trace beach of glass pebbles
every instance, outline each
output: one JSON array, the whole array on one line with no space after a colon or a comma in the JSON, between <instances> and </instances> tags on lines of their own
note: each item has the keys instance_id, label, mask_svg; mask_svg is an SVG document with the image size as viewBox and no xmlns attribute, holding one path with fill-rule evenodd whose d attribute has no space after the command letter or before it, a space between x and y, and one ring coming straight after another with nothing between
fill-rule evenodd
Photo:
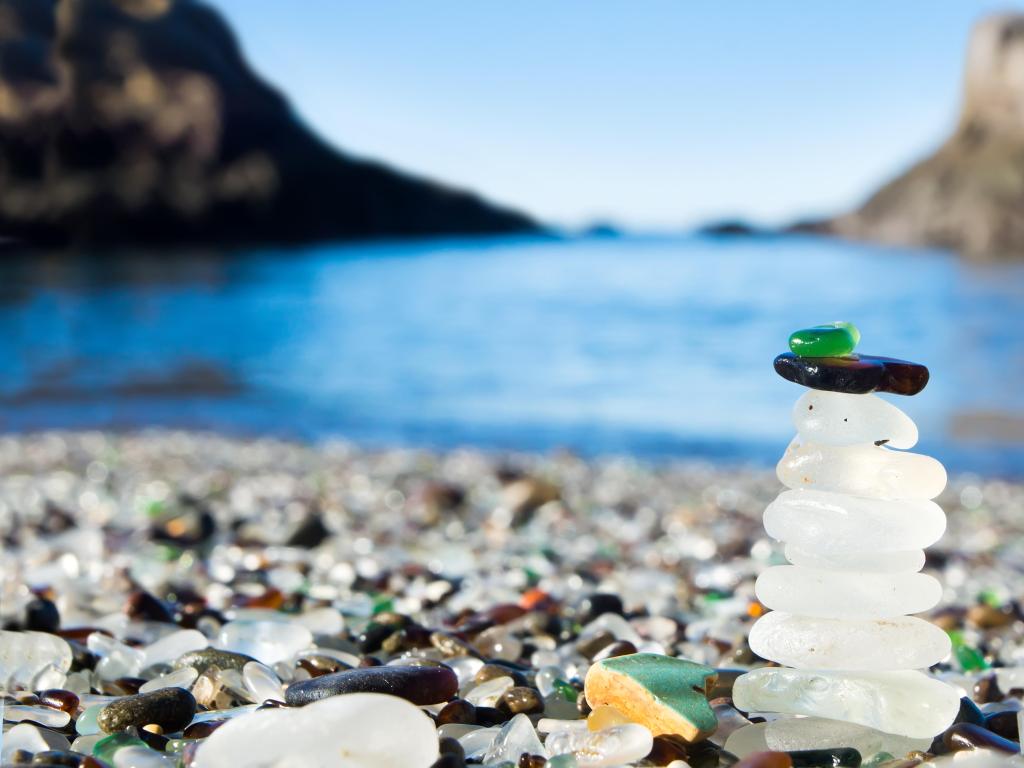
<instances>
[{"instance_id":1,"label":"beach of glass pebbles","mask_svg":"<svg viewBox=\"0 0 1024 768\"><path fill-rule=\"evenodd\" d=\"M171 431L116 435L90 432L0 437L0 624L0 689L4 689L2 764L129 768L248 766L543 766L885 765L1017 763L1024 674L1024 484L955 474L938 501L948 515L948 531L928 552L926 569L944 584L943 601L925 616L952 634L954 654L931 670L965 696L956 724L929 744L914 745L850 730L849 742L815 749L807 730L830 725L790 720L773 730L774 716L736 710L730 686L740 671L763 664L745 643L751 624L764 610L754 598L754 578L769 565L783 562L782 547L764 534L762 512L782 488L772 471L611 459L401 450L369 452L341 443L314 445ZM709 739L690 745L590 708L581 694L587 670L594 661L635 652L669 654L719 669L711 697L719 728ZM805 732L787 740L795 721Z\"/></svg>"}]
</instances>

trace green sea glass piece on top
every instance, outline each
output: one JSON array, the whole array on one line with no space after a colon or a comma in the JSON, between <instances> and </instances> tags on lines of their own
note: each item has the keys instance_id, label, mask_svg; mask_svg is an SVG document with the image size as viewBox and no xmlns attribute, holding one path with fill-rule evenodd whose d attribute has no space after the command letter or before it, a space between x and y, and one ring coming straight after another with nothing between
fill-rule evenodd
<instances>
[{"instance_id":1,"label":"green sea glass piece on top","mask_svg":"<svg viewBox=\"0 0 1024 768\"><path fill-rule=\"evenodd\" d=\"M859 342L860 338L860 332L852 323L844 322L837 322L799 330L791 334L789 338L789 345L792 352L802 357L839 357L851 354Z\"/></svg>"}]
</instances>

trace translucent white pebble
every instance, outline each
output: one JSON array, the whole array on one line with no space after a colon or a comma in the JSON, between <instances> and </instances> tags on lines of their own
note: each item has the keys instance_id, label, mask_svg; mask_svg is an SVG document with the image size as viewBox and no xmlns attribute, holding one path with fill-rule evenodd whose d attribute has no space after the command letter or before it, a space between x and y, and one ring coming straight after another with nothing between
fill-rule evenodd
<instances>
[{"instance_id":1,"label":"translucent white pebble","mask_svg":"<svg viewBox=\"0 0 1024 768\"><path fill-rule=\"evenodd\" d=\"M887 732L917 738L926 738L942 732L952 723L960 707L960 698L957 690L918 671L866 672L803 670L775 667L757 669L740 676L734 684L733 699L736 706L743 711L765 711L799 715L811 715L831 719L848 721Z\"/></svg>"},{"instance_id":2,"label":"translucent white pebble","mask_svg":"<svg viewBox=\"0 0 1024 768\"><path fill-rule=\"evenodd\" d=\"M548 757L548 752L542 744L532 723L526 714L520 713L504 724L486 752L483 762L487 764L509 761L517 764L522 754L538 755L544 757Z\"/></svg>"},{"instance_id":3,"label":"translucent white pebble","mask_svg":"<svg viewBox=\"0 0 1024 768\"><path fill-rule=\"evenodd\" d=\"M248 655L269 666L281 661L289 660L297 653L313 645L313 636L306 627L293 623L270 621L253 621L243 620L229 622L222 627L215 644L218 648Z\"/></svg>"},{"instance_id":4,"label":"translucent white pebble","mask_svg":"<svg viewBox=\"0 0 1024 768\"><path fill-rule=\"evenodd\" d=\"M890 447L904 449L912 448L918 441L918 429L912 420L897 407L875 395L858 395L826 391L808 390L797 401L793 410L793 422L802 439L807 442L833 446L846 446L877 443L882 440Z\"/></svg>"},{"instance_id":5,"label":"translucent white pebble","mask_svg":"<svg viewBox=\"0 0 1024 768\"><path fill-rule=\"evenodd\" d=\"M22 723L4 732L0 738L0 744L3 748L0 752L0 762L6 763L13 760L13 753L18 750L24 750L32 753L46 751L49 747L39 728L27 723Z\"/></svg>"},{"instance_id":6,"label":"translucent white pebble","mask_svg":"<svg viewBox=\"0 0 1024 768\"><path fill-rule=\"evenodd\" d=\"M34 706L10 704L3 709L3 720L11 722L19 722L28 721L49 728L59 729L67 725L71 719L70 714L64 711L43 706Z\"/></svg>"},{"instance_id":7,"label":"translucent white pebble","mask_svg":"<svg viewBox=\"0 0 1024 768\"><path fill-rule=\"evenodd\" d=\"M47 667L52 666L65 673L70 669L72 658L71 648L65 640L55 635L37 632L19 632L0 630L0 688L11 685L25 687L30 687L35 677Z\"/></svg>"},{"instance_id":8,"label":"translucent white pebble","mask_svg":"<svg viewBox=\"0 0 1024 768\"><path fill-rule=\"evenodd\" d=\"M752 724L730 734L725 744L725 750L742 759L755 752L772 751L798 751L839 747L851 747L857 749L865 761L882 752L892 755L904 755L914 750L926 751L932 741L931 737L914 739L909 737L886 733L854 723L815 717L781 717L770 722Z\"/></svg>"},{"instance_id":9,"label":"translucent white pebble","mask_svg":"<svg viewBox=\"0 0 1024 768\"><path fill-rule=\"evenodd\" d=\"M876 671L925 668L941 661L949 654L951 647L949 636L937 626L920 618L903 616L886 619L847 620L797 616L781 611L773 611L762 616L753 626L749 635L750 648L759 656L791 667L817 669L836 669Z\"/></svg>"},{"instance_id":10,"label":"translucent white pebble","mask_svg":"<svg viewBox=\"0 0 1024 768\"><path fill-rule=\"evenodd\" d=\"M161 638L143 649L145 656L144 666L150 666L158 664L172 662L184 654L191 651L203 650L209 646L207 638L199 631L192 629L186 629L173 632Z\"/></svg>"},{"instance_id":11,"label":"translucent white pebble","mask_svg":"<svg viewBox=\"0 0 1024 768\"><path fill-rule=\"evenodd\" d=\"M579 768L602 768L608 766L618 766L642 759L650 752L653 745L652 733L645 726L630 723L597 731L581 730L560 730L552 732L548 737L546 743L547 750L550 755L573 754Z\"/></svg>"},{"instance_id":12,"label":"translucent white pebble","mask_svg":"<svg viewBox=\"0 0 1024 768\"><path fill-rule=\"evenodd\" d=\"M920 571L926 561L924 549L917 549L889 552L864 552L822 555L805 550L789 542L785 547L785 557L791 564L824 570L855 571L867 571L875 573L899 573Z\"/></svg>"},{"instance_id":13,"label":"translucent white pebble","mask_svg":"<svg viewBox=\"0 0 1024 768\"><path fill-rule=\"evenodd\" d=\"M475 706L484 706L491 707L496 706L498 700L503 693L514 686L513 678L506 676L500 676L486 681L472 688L465 693L464 698Z\"/></svg>"},{"instance_id":14,"label":"translucent white pebble","mask_svg":"<svg viewBox=\"0 0 1024 768\"><path fill-rule=\"evenodd\" d=\"M776 468L778 479L789 488L820 490L883 499L931 499L940 494L947 482L946 472L942 464L932 457L869 445L833 447L812 443L802 443L798 436L789 446Z\"/></svg>"},{"instance_id":15,"label":"translucent white pebble","mask_svg":"<svg viewBox=\"0 0 1024 768\"><path fill-rule=\"evenodd\" d=\"M498 735L500 728L494 725L493 727L479 728L462 736L458 739L467 759L475 759L482 758L491 747Z\"/></svg>"},{"instance_id":16,"label":"translucent white pebble","mask_svg":"<svg viewBox=\"0 0 1024 768\"><path fill-rule=\"evenodd\" d=\"M790 565L768 568L758 578L755 584L755 593L763 604L772 609L801 615L831 618L885 618L923 612L935 606L941 598L942 590L940 583L928 574L912 573L880 574L850 571L828 571Z\"/></svg>"},{"instance_id":17,"label":"translucent white pebble","mask_svg":"<svg viewBox=\"0 0 1024 768\"><path fill-rule=\"evenodd\" d=\"M931 743L931 738L913 738L884 732L854 723L818 718L791 718L787 717L774 720L766 724L765 737L769 749L777 751L795 751L846 746L856 748L866 760L883 751L893 755L904 755L912 751L927 751Z\"/></svg>"},{"instance_id":18,"label":"translucent white pebble","mask_svg":"<svg viewBox=\"0 0 1024 768\"><path fill-rule=\"evenodd\" d=\"M280 680L274 672L264 665L254 661L245 664L242 671L242 676L245 687L252 701L259 704L268 700L285 701L285 693Z\"/></svg>"},{"instance_id":19,"label":"translucent white pebble","mask_svg":"<svg viewBox=\"0 0 1024 768\"><path fill-rule=\"evenodd\" d=\"M179 764L176 756L168 755L146 747L128 745L120 748L114 754L113 762L115 768L175 768Z\"/></svg>"},{"instance_id":20,"label":"translucent white pebble","mask_svg":"<svg viewBox=\"0 0 1024 768\"><path fill-rule=\"evenodd\" d=\"M143 684L139 689L139 693L148 693L165 688L178 687L188 689L195 681L198 677L198 670L193 667L186 667L152 679Z\"/></svg>"},{"instance_id":21,"label":"translucent white pebble","mask_svg":"<svg viewBox=\"0 0 1024 768\"><path fill-rule=\"evenodd\" d=\"M902 551L924 548L939 540L946 528L946 515L936 503L925 500L887 501L812 490L792 490L781 493L764 511L764 525L766 532L773 538L793 544L803 550L820 554L851 555L857 552L873 553Z\"/></svg>"},{"instance_id":22,"label":"translucent white pebble","mask_svg":"<svg viewBox=\"0 0 1024 768\"><path fill-rule=\"evenodd\" d=\"M409 702L393 696L369 693L357 693L330 697L300 708L278 708L255 711L232 719L215 730L199 747L193 764L194 768L219 768L244 765L248 768L276 768L280 766L302 766L310 768L384 768L429 768L439 755L437 732L430 718Z\"/></svg>"}]
</instances>

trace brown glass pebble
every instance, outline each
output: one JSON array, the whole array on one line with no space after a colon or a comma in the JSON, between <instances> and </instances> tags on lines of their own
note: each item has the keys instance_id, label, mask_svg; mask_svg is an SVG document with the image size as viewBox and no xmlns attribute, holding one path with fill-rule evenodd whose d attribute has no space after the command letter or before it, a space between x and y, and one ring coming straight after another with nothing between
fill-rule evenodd
<instances>
[{"instance_id":1,"label":"brown glass pebble","mask_svg":"<svg viewBox=\"0 0 1024 768\"><path fill-rule=\"evenodd\" d=\"M78 695L70 691L59 689L47 689L37 693L40 702L47 706L64 711L72 715L77 711L80 701Z\"/></svg>"},{"instance_id":2,"label":"brown glass pebble","mask_svg":"<svg viewBox=\"0 0 1024 768\"><path fill-rule=\"evenodd\" d=\"M953 752L978 749L991 749L1012 754L1019 754L1019 747L1017 743L1004 738L993 732L973 723L962 722L954 724L943 735L943 742L948 749Z\"/></svg>"},{"instance_id":3,"label":"brown glass pebble","mask_svg":"<svg viewBox=\"0 0 1024 768\"><path fill-rule=\"evenodd\" d=\"M518 714L532 714L542 712L544 708L544 700L537 689L525 686L514 686L503 693L499 699L497 706L501 710L513 715Z\"/></svg>"},{"instance_id":4,"label":"brown glass pebble","mask_svg":"<svg viewBox=\"0 0 1024 768\"><path fill-rule=\"evenodd\" d=\"M455 699L444 706L436 717L436 721L437 725L453 724L466 724L471 725L476 723L476 707L470 702L463 699Z\"/></svg>"},{"instance_id":5,"label":"brown glass pebble","mask_svg":"<svg viewBox=\"0 0 1024 768\"><path fill-rule=\"evenodd\" d=\"M526 754L524 753L520 758L517 764L517 768L542 768L547 764L547 760L545 757L538 755Z\"/></svg>"},{"instance_id":6,"label":"brown glass pebble","mask_svg":"<svg viewBox=\"0 0 1024 768\"><path fill-rule=\"evenodd\" d=\"M480 668L474 677L474 682L478 684L501 677L511 677L515 686L524 686L528 685L527 679L522 672L494 663L487 663Z\"/></svg>"},{"instance_id":7,"label":"brown glass pebble","mask_svg":"<svg viewBox=\"0 0 1024 768\"><path fill-rule=\"evenodd\" d=\"M996 676L995 674L990 674L979 679L975 684L973 690L973 700L980 704L1002 701L1004 697L1002 692L999 688Z\"/></svg>"},{"instance_id":8,"label":"brown glass pebble","mask_svg":"<svg viewBox=\"0 0 1024 768\"><path fill-rule=\"evenodd\" d=\"M633 654L637 652L636 646L632 643L624 640L620 640L607 645L594 655L592 661L597 662L606 659L621 656Z\"/></svg>"},{"instance_id":9,"label":"brown glass pebble","mask_svg":"<svg viewBox=\"0 0 1024 768\"><path fill-rule=\"evenodd\" d=\"M775 357L774 365L776 372L785 379L812 389L858 394L881 392L910 396L917 394L925 388L929 379L928 369L923 365L891 358L855 354L845 357L804 358L788 352Z\"/></svg>"},{"instance_id":10,"label":"brown glass pebble","mask_svg":"<svg viewBox=\"0 0 1024 768\"><path fill-rule=\"evenodd\" d=\"M606 647L615 643L615 638L610 632L602 632L597 635L580 640L576 645L576 650L583 656L588 659L593 659L595 655Z\"/></svg>"},{"instance_id":11,"label":"brown glass pebble","mask_svg":"<svg viewBox=\"0 0 1024 768\"><path fill-rule=\"evenodd\" d=\"M687 745L679 739L668 735L660 735L654 737L652 748L645 761L658 766L665 766L675 760L686 760L688 756Z\"/></svg>"},{"instance_id":12,"label":"brown glass pebble","mask_svg":"<svg viewBox=\"0 0 1024 768\"><path fill-rule=\"evenodd\" d=\"M733 768L791 768L792 764L792 760L788 754L784 752L765 751L767 752L756 752L748 755L735 764Z\"/></svg>"},{"instance_id":13,"label":"brown glass pebble","mask_svg":"<svg viewBox=\"0 0 1024 768\"><path fill-rule=\"evenodd\" d=\"M184 739L199 739L206 738L227 721L224 719L213 719L194 723L188 726L182 734Z\"/></svg>"}]
</instances>

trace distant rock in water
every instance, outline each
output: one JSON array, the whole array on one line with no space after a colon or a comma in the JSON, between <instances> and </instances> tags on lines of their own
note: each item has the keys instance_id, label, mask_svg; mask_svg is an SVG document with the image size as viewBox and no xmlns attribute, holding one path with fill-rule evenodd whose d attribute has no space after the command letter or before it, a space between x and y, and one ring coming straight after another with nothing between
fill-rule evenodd
<instances>
[{"instance_id":1,"label":"distant rock in water","mask_svg":"<svg viewBox=\"0 0 1024 768\"><path fill-rule=\"evenodd\" d=\"M802 223L801 230L910 246L932 246L952 249L974 258L1024 258L1024 14L1005 14L985 18L975 26L969 44L961 115L954 133L936 152L878 190L856 211L830 220Z\"/></svg>"},{"instance_id":2,"label":"distant rock in water","mask_svg":"<svg viewBox=\"0 0 1024 768\"><path fill-rule=\"evenodd\" d=\"M194 0L0 0L0 235L37 243L149 244L192 243L284 243L331 239L534 231L538 226L524 215L490 206L472 195L406 176L383 166L347 156L331 148L296 119L285 99L251 72L230 29L214 10Z\"/></svg>"}]
</instances>

